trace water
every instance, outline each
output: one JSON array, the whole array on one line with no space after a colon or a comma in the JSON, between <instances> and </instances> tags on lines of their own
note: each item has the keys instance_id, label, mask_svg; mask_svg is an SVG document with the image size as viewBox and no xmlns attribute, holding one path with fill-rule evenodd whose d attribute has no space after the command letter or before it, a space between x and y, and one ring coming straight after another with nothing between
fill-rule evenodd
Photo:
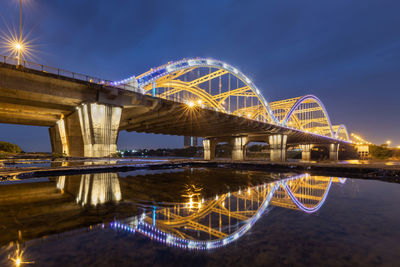
<instances>
[{"instance_id":1,"label":"water","mask_svg":"<svg viewBox=\"0 0 400 267\"><path fill-rule=\"evenodd\" d=\"M76 159L70 160L58 159L54 160L46 159L39 160L35 159L22 159L4 160L0 161L0 167L2 166L5 168L16 168L20 169L25 168L33 168L31 167L40 168L54 167L67 166L73 166L96 165L121 164L133 164L148 163L163 162L168 161L167 159L157 158L102 158L98 159L90 159L92 160L84 159Z\"/></svg>"},{"instance_id":2,"label":"water","mask_svg":"<svg viewBox=\"0 0 400 267\"><path fill-rule=\"evenodd\" d=\"M400 185L386 182L286 173L282 174L224 169L182 168L183 169L156 170L76 175L32 179L25 181L0 183L0 266L13 266L13 262L23 250L22 260L38 266L178 266L249 265L260 266L271 265L326 266L398 266L400 259L400 207Z\"/></svg>"}]
</instances>

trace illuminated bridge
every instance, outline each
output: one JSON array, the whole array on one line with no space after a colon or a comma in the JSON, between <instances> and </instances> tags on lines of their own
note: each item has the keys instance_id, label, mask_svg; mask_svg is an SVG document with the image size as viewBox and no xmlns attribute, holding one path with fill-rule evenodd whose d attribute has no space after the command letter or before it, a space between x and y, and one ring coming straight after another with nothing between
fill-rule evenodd
<instances>
[{"instance_id":1,"label":"illuminated bridge","mask_svg":"<svg viewBox=\"0 0 400 267\"><path fill-rule=\"evenodd\" d=\"M74 156L98 157L107 156L116 152L116 144L119 131L123 130L149 133L203 137L204 155L205 160L214 159L216 145L220 142L227 142L232 146L232 160L244 160L246 147L251 142L264 142L269 144L271 161L285 161L287 146L294 146L302 149L302 160L310 160L311 150L314 145L322 145L328 147L330 160L337 160L339 146L351 144L346 127L341 124L333 124L324 105L316 96L310 95L272 102L268 102L254 83L238 69L221 61L202 58L186 59L168 63L138 76L133 76L120 81L108 81L24 61L22 66L16 67L11 58L3 57L0 69L0 122L42 126L48 126L53 152Z\"/></svg>"},{"instance_id":2,"label":"illuminated bridge","mask_svg":"<svg viewBox=\"0 0 400 267\"><path fill-rule=\"evenodd\" d=\"M170 207L159 208L155 207L142 215L120 221L114 221L109 225L114 229L131 233L139 233L161 243L168 245L186 249L212 249L227 245L243 236L257 221L265 213L273 206L297 210L301 212L312 213L317 212L325 202L332 183L338 182L344 183L346 179L330 177L312 176L305 174L288 178L273 183L250 187L244 190L220 195L212 199L205 200L195 196L190 197L186 203L174 204Z\"/></svg>"}]
</instances>

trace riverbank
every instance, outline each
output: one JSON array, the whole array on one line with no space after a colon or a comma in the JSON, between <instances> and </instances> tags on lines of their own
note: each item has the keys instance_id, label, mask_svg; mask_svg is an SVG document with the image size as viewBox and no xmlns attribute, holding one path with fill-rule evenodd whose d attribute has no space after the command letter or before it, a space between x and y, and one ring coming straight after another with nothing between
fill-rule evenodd
<instances>
[{"instance_id":1,"label":"riverbank","mask_svg":"<svg viewBox=\"0 0 400 267\"><path fill-rule=\"evenodd\" d=\"M77 174L100 172L120 172L138 169L166 169L179 168L184 166L203 167L210 167L231 168L243 170L252 170L274 172L282 172L309 173L313 175L328 175L338 177L345 177L371 179L375 179L396 182L400 182L400 165L387 164L387 162L372 162L368 164L361 164L326 162L288 162L276 163L265 161L259 161L255 160L238 162L227 160L220 160L208 161L188 159L123 159L117 160L113 159L93 160L88 161L66 162L60 166L40 167L10 168L0 168L0 180L13 179L19 179L48 176L53 176Z\"/></svg>"}]
</instances>

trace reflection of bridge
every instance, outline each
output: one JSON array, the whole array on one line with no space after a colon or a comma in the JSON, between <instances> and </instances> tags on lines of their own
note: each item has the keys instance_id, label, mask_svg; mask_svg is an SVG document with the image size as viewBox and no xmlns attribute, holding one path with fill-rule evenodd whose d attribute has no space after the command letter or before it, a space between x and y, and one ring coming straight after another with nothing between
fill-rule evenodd
<instances>
[{"instance_id":1,"label":"reflection of bridge","mask_svg":"<svg viewBox=\"0 0 400 267\"><path fill-rule=\"evenodd\" d=\"M211 249L226 245L237 239L248 231L266 210L270 205L299 210L309 213L317 212L325 201L332 182L339 182L344 183L345 179L303 175L294 177L232 193L223 194L212 199L207 200L190 197L186 203L176 204L171 207L161 208L154 207L152 211L144 214L139 218L135 217L122 222L111 222L111 227L128 231L141 233L157 241L182 248L201 249Z\"/></svg>"},{"instance_id":2,"label":"reflection of bridge","mask_svg":"<svg viewBox=\"0 0 400 267\"><path fill-rule=\"evenodd\" d=\"M66 182L66 176L59 176L57 179L57 188L63 192L66 190L75 195L76 195L76 202L82 206L89 205L94 205L121 201L121 190L119 182L117 173L93 173L91 174L84 174L80 175L80 180L79 187L74 190L74 188L65 184Z\"/></svg>"},{"instance_id":3,"label":"reflection of bridge","mask_svg":"<svg viewBox=\"0 0 400 267\"><path fill-rule=\"evenodd\" d=\"M315 144L323 144L328 146L331 160L338 159L338 144L347 144L349 140L345 125L333 125L323 104L317 97L311 95L273 102L267 102L253 82L237 69L223 62L210 59L187 59L167 64L151 70L137 77L133 77L117 82L106 81L26 62L26 67L17 69L14 65L5 63L11 61L5 57L0 69L0 122L45 126L50 127L50 134L53 151L73 156L107 156L116 151L116 141L120 130L154 133L204 137L204 159L213 159L217 142L229 142L232 146L232 160L244 160L246 144L253 141L269 143L272 161L284 161L287 145L298 145L302 150L302 158L309 161L311 148Z\"/></svg>"}]
</instances>

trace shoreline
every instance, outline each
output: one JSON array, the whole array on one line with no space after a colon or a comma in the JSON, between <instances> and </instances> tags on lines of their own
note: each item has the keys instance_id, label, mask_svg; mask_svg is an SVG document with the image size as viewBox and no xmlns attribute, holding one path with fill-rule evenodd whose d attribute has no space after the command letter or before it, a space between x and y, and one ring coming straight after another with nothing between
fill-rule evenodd
<instances>
[{"instance_id":1,"label":"shoreline","mask_svg":"<svg viewBox=\"0 0 400 267\"><path fill-rule=\"evenodd\" d=\"M248 161L215 160L211 161L188 159L166 159L154 162L155 159L137 159L138 163L132 158L132 162L70 166L48 167L0 168L0 180L15 179L22 179L49 176L69 175L78 174L108 172L122 172L141 169L168 169L186 167L209 167L228 168L269 172L283 172L308 173L315 175L370 179L400 183L400 165L386 165L383 163L359 164L343 164L331 162L283 162L279 163L273 162L252 160Z\"/></svg>"}]
</instances>

